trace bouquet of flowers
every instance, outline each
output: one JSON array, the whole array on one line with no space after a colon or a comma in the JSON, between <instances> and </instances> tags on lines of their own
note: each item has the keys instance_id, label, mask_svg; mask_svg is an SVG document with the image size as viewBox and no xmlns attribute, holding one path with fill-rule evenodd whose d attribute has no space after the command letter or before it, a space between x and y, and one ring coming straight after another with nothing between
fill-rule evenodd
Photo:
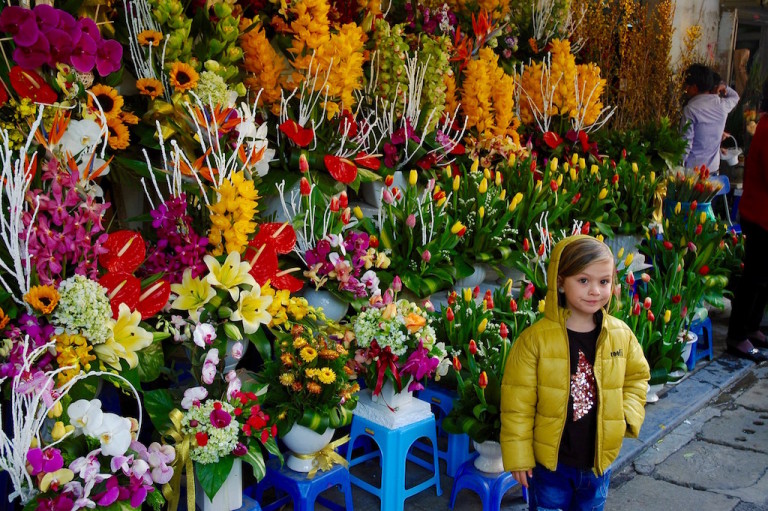
<instances>
[{"instance_id":1,"label":"bouquet of flowers","mask_svg":"<svg viewBox=\"0 0 768 511\"><path fill-rule=\"evenodd\" d=\"M318 321L296 321L280 332L276 331L275 353L273 358L267 360L263 369L257 377L258 381L269 384L269 391L266 395L264 405L274 419L280 435L284 435L297 423L322 434L328 427L335 429L350 424L352 416L351 412L356 405L359 386L351 381L352 369L347 365L352 356L350 345L352 339L351 332L330 322Z\"/></svg>"},{"instance_id":2,"label":"bouquet of flowers","mask_svg":"<svg viewBox=\"0 0 768 511\"><path fill-rule=\"evenodd\" d=\"M393 385L395 392L400 392L407 386L408 391L423 389L423 381L435 374L436 379L446 374L449 363L443 342L437 342L430 316L415 304L406 300L395 300L389 289L382 297L374 297L370 307L359 314L354 320L353 326L358 348L355 359L362 367L368 388L372 390L374 396L379 395L386 380ZM396 280L393 289L398 287Z\"/></svg>"},{"instance_id":3,"label":"bouquet of flowers","mask_svg":"<svg viewBox=\"0 0 768 511\"><path fill-rule=\"evenodd\" d=\"M710 175L709 169L704 166L701 166L689 171L678 170L670 175L667 180L666 202L674 207L676 203L691 203L695 201L698 203L710 202L712 199L722 187L722 183L709 179Z\"/></svg>"},{"instance_id":4,"label":"bouquet of flowers","mask_svg":"<svg viewBox=\"0 0 768 511\"><path fill-rule=\"evenodd\" d=\"M451 306L443 311L442 318L443 327L449 336L459 330L463 335L459 343L452 343L453 366L458 382L457 388L459 396L448 416L444 420L444 427L449 433L460 434L465 433L478 443L488 440L498 441L500 432L500 397L501 381L511 345L522 331L536 320L537 315L533 308L533 292L518 300L511 295L512 285L511 281L504 286L497 288L493 294L488 290L481 303L477 303L470 289L464 289L461 301L454 295L450 298Z\"/></svg>"}]
</instances>

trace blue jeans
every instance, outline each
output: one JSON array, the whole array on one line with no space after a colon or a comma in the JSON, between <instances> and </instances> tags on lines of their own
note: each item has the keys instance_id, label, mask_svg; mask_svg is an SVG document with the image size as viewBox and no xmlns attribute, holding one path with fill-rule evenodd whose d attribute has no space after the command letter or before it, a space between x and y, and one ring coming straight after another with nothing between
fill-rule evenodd
<instances>
[{"instance_id":1,"label":"blue jeans","mask_svg":"<svg viewBox=\"0 0 768 511\"><path fill-rule=\"evenodd\" d=\"M606 501L610 479L610 468L601 476L596 476L592 470L582 470L560 464L554 472L538 464L533 470L533 476L529 484L529 511L602 511Z\"/></svg>"}]
</instances>

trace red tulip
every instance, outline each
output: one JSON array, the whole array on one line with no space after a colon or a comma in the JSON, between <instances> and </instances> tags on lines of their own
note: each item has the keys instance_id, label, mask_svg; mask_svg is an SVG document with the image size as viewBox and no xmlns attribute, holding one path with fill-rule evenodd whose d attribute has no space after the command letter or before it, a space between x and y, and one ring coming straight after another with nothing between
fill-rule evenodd
<instances>
[{"instance_id":1,"label":"red tulip","mask_svg":"<svg viewBox=\"0 0 768 511\"><path fill-rule=\"evenodd\" d=\"M311 192L311 187L309 181L304 177L302 177L300 181L300 192L302 196L309 196Z\"/></svg>"},{"instance_id":2,"label":"red tulip","mask_svg":"<svg viewBox=\"0 0 768 511\"><path fill-rule=\"evenodd\" d=\"M458 357L454 355L453 360L453 366L456 371L459 371L463 368L462 367L461 363Z\"/></svg>"},{"instance_id":3,"label":"red tulip","mask_svg":"<svg viewBox=\"0 0 768 511\"><path fill-rule=\"evenodd\" d=\"M501 323L500 328L500 336L504 339L506 339L508 336L508 328L506 324L505 323Z\"/></svg>"},{"instance_id":4,"label":"red tulip","mask_svg":"<svg viewBox=\"0 0 768 511\"><path fill-rule=\"evenodd\" d=\"M671 250L674 248L673 244L669 241L665 241L664 240L663 245L666 250Z\"/></svg>"},{"instance_id":5,"label":"red tulip","mask_svg":"<svg viewBox=\"0 0 768 511\"><path fill-rule=\"evenodd\" d=\"M346 191L342 191L339 196L339 204L341 208L347 208L348 206L348 196Z\"/></svg>"},{"instance_id":6,"label":"red tulip","mask_svg":"<svg viewBox=\"0 0 768 511\"><path fill-rule=\"evenodd\" d=\"M334 196L331 199L330 206L330 210L333 212L338 212L340 208L340 202L338 197Z\"/></svg>"},{"instance_id":7,"label":"red tulip","mask_svg":"<svg viewBox=\"0 0 768 511\"><path fill-rule=\"evenodd\" d=\"M630 286L634 285L635 281L635 278L632 272L628 272L626 276L626 281L629 286Z\"/></svg>"},{"instance_id":8,"label":"red tulip","mask_svg":"<svg viewBox=\"0 0 768 511\"><path fill-rule=\"evenodd\" d=\"M708 266L707 265L703 265L698 271L700 275L705 276L709 273L710 270Z\"/></svg>"},{"instance_id":9,"label":"red tulip","mask_svg":"<svg viewBox=\"0 0 768 511\"><path fill-rule=\"evenodd\" d=\"M449 322L453 322L455 318L454 313L451 307L448 307L446 311L446 318Z\"/></svg>"},{"instance_id":10,"label":"red tulip","mask_svg":"<svg viewBox=\"0 0 768 511\"><path fill-rule=\"evenodd\" d=\"M487 375L485 371L482 371L478 378L478 384L482 390L483 389L486 388L488 384L488 379Z\"/></svg>"},{"instance_id":11,"label":"red tulip","mask_svg":"<svg viewBox=\"0 0 768 511\"><path fill-rule=\"evenodd\" d=\"M643 307L647 310L649 310L652 305L652 300L650 297L646 297L643 303Z\"/></svg>"},{"instance_id":12,"label":"red tulip","mask_svg":"<svg viewBox=\"0 0 768 511\"><path fill-rule=\"evenodd\" d=\"M590 228L590 222L585 222L582 227L581 230L581 234L585 234L585 235L589 234Z\"/></svg>"},{"instance_id":13,"label":"red tulip","mask_svg":"<svg viewBox=\"0 0 768 511\"><path fill-rule=\"evenodd\" d=\"M475 341L473 340L475 339L471 339L469 342L469 352L471 355L475 355L477 352L477 346Z\"/></svg>"},{"instance_id":14,"label":"red tulip","mask_svg":"<svg viewBox=\"0 0 768 511\"><path fill-rule=\"evenodd\" d=\"M529 242L527 238L524 238L522 245L523 252L527 252L526 253L530 250L530 246Z\"/></svg>"},{"instance_id":15,"label":"red tulip","mask_svg":"<svg viewBox=\"0 0 768 511\"><path fill-rule=\"evenodd\" d=\"M672 297L671 300L673 304L679 304L682 298L681 295L677 294Z\"/></svg>"},{"instance_id":16,"label":"red tulip","mask_svg":"<svg viewBox=\"0 0 768 511\"><path fill-rule=\"evenodd\" d=\"M647 318L649 322L654 322L655 320L655 316L651 310L648 310L647 313Z\"/></svg>"},{"instance_id":17,"label":"red tulip","mask_svg":"<svg viewBox=\"0 0 768 511\"><path fill-rule=\"evenodd\" d=\"M558 184L557 183L554 179L550 181L550 187L552 191L552 192L556 192L558 188Z\"/></svg>"},{"instance_id":18,"label":"red tulip","mask_svg":"<svg viewBox=\"0 0 768 511\"><path fill-rule=\"evenodd\" d=\"M389 187L393 185L394 179L393 175L387 175L384 181L386 186Z\"/></svg>"},{"instance_id":19,"label":"red tulip","mask_svg":"<svg viewBox=\"0 0 768 511\"><path fill-rule=\"evenodd\" d=\"M510 308L511 312L517 312L518 308L518 305L514 298L510 299Z\"/></svg>"},{"instance_id":20,"label":"red tulip","mask_svg":"<svg viewBox=\"0 0 768 511\"><path fill-rule=\"evenodd\" d=\"M574 197L571 202L573 204L577 204L581 197L581 193L579 191Z\"/></svg>"},{"instance_id":21,"label":"red tulip","mask_svg":"<svg viewBox=\"0 0 768 511\"><path fill-rule=\"evenodd\" d=\"M299 158L299 165L300 171L301 173L305 173L309 170L309 166L306 154L302 153Z\"/></svg>"}]
</instances>

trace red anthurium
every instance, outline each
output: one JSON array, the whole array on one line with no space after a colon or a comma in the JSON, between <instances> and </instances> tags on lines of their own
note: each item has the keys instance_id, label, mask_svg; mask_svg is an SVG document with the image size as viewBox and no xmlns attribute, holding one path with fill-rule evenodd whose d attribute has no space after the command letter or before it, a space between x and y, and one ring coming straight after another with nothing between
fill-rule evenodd
<instances>
[{"instance_id":1,"label":"red anthurium","mask_svg":"<svg viewBox=\"0 0 768 511\"><path fill-rule=\"evenodd\" d=\"M279 270L277 253L287 254L292 251L296 243L296 235L293 227L286 223L266 223L260 225L258 233L250 243L243 256L252 266L250 273L260 285L265 285L268 281L276 289L286 289L292 292L298 292L303 286L303 282L289 274L295 269L287 270Z\"/></svg>"},{"instance_id":2,"label":"red anthurium","mask_svg":"<svg viewBox=\"0 0 768 511\"><path fill-rule=\"evenodd\" d=\"M288 273L289 270L283 270L275 274L270 280L272 287L278 289L287 290L291 293L295 293L299 291L303 288L304 282Z\"/></svg>"},{"instance_id":3,"label":"red anthurium","mask_svg":"<svg viewBox=\"0 0 768 511\"><path fill-rule=\"evenodd\" d=\"M466 153L466 149L464 145L460 143L458 143L449 151L448 155L462 155Z\"/></svg>"},{"instance_id":4,"label":"red anthurium","mask_svg":"<svg viewBox=\"0 0 768 511\"><path fill-rule=\"evenodd\" d=\"M314 138L314 131L310 128L301 127L296 121L288 119L279 126L279 130L289 138L293 142L300 147L305 147L309 145Z\"/></svg>"},{"instance_id":5,"label":"red anthurium","mask_svg":"<svg viewBox=\"0 0 768 511\"><path fill-rule=\"evenodd\" d=\"M348 184L353 182L357 176L357 168L355 164L348 159L332 155L324 155L324 164L329 173L338 181L345 184Z\"/></svg>"},{"instance_id":6,"label":"red anthurium","mask_svg":"<svg viewBox=\"0 0 768 511\"><path fill-rule=\"evenodd\" d=\"M380 159L373 155L369 155L364 151L360 151L356 156L354 160L357 165L363 167L376 171L380 170L381 163Z\"/></svg>"},{"instance_id":7,"label":"red anthurium","mask_svg":"<svg viewBox=\"0 0 768 511\"><path fill-rule=\"evenodd\" d=\"M4 86L0 85L0 106L2 106L6 103L8 99L8 95L6 91Z\"/></svg>"},{"instance_id":8,"label":"red anthurium","mask_svg":"<svg viewBox=\"0 0 768 511\"><path fill-rule=\"evenodd\" d=\"M131 274L141 265L144 260L146 255L145 248L145 243L140 233L128 230L124 230L114 232L109 235L107 240L102 246L108 251L99 257L99 264L109 272Z\"/></svg>"},{"instance_id":9,"label":"red anthurium","mask_svg":"<svg viewBox=\"0 0 768 511\"><path fill-rule=\"evenodd\" d=\"M130 310L134 310L139 300L141 292L141 283L139 279L129 274L108 272L99 279L98 283L106 289L113 315L113 318L117 318L119 314L119 305L124 302Z\"/></svg>"},{"instance_id":10,"label":"red anthurium","mask_svg":"<svg viewBox=\"0 0 768 511\"><path fill-rule=\"evenodd\" d=\"M428 170L433 167L437 160L435 155L432 153L430 153L425 156L417 161L416 165L423 170Z\"/></svg>"},{"instance_id":11,"label":"red anthurium","mask_svg":"<svg viewBox=\"0 0 768 511\"><path fill-rule=\"evenodd\" d=\"M42 77L33 70L25 70L18 66L14 66L11 70L9 76L10 81L13 88L21 98L28 98L35 102L50 104L54 103L58 100L58 96L54 90L50 87Z\"/></svg>"},{"instance_id":12,"label":"red anthurium","mask_svg":"<svg viewBox=\"0 0 768 511\"><path fill-rule=\"evenodd\" d=\"M553 149L557 148L559 146L563 143L563 139L556 133L551 131L548 131L543 134L543 140L547 146Z\"/></svg>"},{"instance_id":13,"label":"red anthurium","mask_svg":"<svg viewBox=\"0 0 768 511\"><path fill-rule=\"evenodd\" d=\"M260 285L263 285L279 271L277 253L274 247L269 244L260 244L258 249L254 249L254 239L244 253L243 259L249 262L252 267L249 272Z\"/></svg>"},{"instance_id":14,"label":"red anthurium","mask_svg":"<svg viewBox=\"0 0 768 511\"><path fill-rule=\"evenodd\" d=\"M142 320L146 320L157 314L167 303L170 297L171 291L170 283L162 279L149 284L146 288L142 289L135 309L141 313Z\"/></svg>"},{"instance_id":15,"label":"red anthurium","mask_svg":"<svg viewBox=\"0 0 768 511\"><path fill-rule=\"evenodd\" d=\"M273 246L276 252L280 254L287 254L291 252L295 246L297 240L295 232L293 227L287 223L272 222L260 224L258 232L249 245L258 249L260 246L265 244Z\"/></svg>"},{"instance_id":16,"label":"red anthurium","mask_svg":"<svg viewBox=\"0 0 768 511\"><path fill-rule=\"evenodd\" d=\"M355 137L358 133L358 127L353 115L347 110L344 110L340 118L339 131L342 134L346 133L347 138Z\"/></svg>"}]
</instances>

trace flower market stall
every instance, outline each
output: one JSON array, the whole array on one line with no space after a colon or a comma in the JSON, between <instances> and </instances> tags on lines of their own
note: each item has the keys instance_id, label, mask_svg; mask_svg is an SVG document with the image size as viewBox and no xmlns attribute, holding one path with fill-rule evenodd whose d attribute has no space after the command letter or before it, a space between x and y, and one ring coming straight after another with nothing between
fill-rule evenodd
<instances>
[{"instance_id":1,"label":"flower market stall","mask_svg":"<svg viewBox=\"0 0 768 511\"><path fill-rule=\"evenodd\" d=\"M702 315L704 304L720 307L729 276L738 269L742 240L709 208L702 208L719 190L705 168L686 173L680 166L685 145L677 131L679 72L669 63L670 5L664 1L655 12L627 7L616 16L636 18L641 30L612 39L584 17L600 15L593 0L550 0L527 5L503 2L272 0L143 0L64 2L12 2L0 9L0 158L0 382L2 393L0 469L7 479L7 500L24 509L246 509L242 493L273 470L294 470L311 482L347 462L355 445L345 445L353 421L400 414L391 429L432 418L431 408L409 394L431 388L446 391L452 406L431 429L469 437L479 446L498 441L500 384L507 354L519 333L543 312L549 254L557 240L574 233L592 234L612 246L618 265L612 312L632 326L659 383L686 369L681 338ZM626 65L642 44L650 46L669 97L654 93ZM619 41L615 56L595 49L606 40ZM297 437L314 436L317 445L304 451ZM617 87L632 74L633 87Z\"/></svg>"}]
</instances>

